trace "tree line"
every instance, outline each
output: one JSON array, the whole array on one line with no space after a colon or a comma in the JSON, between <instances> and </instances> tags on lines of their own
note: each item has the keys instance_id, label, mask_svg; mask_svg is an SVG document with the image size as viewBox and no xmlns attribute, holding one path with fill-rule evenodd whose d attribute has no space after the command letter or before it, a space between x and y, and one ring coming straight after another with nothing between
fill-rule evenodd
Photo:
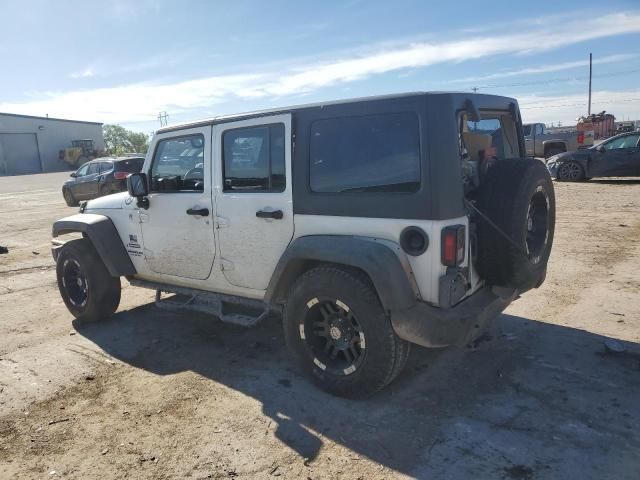
<instances>
[{"instance_id":1,"label":"tree line","mask_svg":"<svg viewBox=\"0 0 640 480\"><path fill-rule=\"evenodd\" d=\"M111 155L122 155L126 153L137 153L144 154L148 151L150 136L141 132L136 132L127 129L120 125L114 124L108 124L103 126L103 136L105 144L106 154Z\"/></svg>"}]
</instances>

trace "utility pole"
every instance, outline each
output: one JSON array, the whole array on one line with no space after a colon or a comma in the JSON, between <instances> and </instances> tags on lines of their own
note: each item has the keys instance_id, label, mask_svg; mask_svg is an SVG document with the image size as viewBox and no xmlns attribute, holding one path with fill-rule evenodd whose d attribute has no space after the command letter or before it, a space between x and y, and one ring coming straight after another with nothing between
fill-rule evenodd
<instances>
[{"instance_id":1,"label":"utility pole","mask_svg":"<svg viewBox=\"0 0 640 480\"><path fill-rule=\"evenodd\" d=\"M472 89L474 93L478 93L476 92L480 89L477 87L473 87Z\"/></svg>"},{"instance_id":2,"label":"utility pole","mask_svg":"<svg viewBox=\"0 0 640 480\"><path fill-rule=\"evenodd\" d=\"M158 117L157 117L160 123L160 126L163 127L167 125L169 116L166 111L161 111L163 112L159 112Z\"/></svg>"},{"instance_id":3,"label":"utility pole","mask_svg":"<svg viewBox=\"0 0 640 480\"><path fill-rule=\"evenodd\" d=\"M588 103L588 116L592 115L591 114L591 109L592 87L592 53L590 53L589 56L589 82Z\"/></svg>"}]
</instances>

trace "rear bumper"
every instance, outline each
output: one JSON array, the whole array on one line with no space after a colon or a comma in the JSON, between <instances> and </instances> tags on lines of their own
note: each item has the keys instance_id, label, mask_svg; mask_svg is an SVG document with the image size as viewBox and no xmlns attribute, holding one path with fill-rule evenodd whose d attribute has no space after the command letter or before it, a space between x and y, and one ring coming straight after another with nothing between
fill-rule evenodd
<instances>
[{"instance_id":1,"label":"rear bumper","mask_svg":"<svg viewBox=\"0 0 640 480\"><path fill-rule=\"evenodd\" d=\"M463 346L481 335L490 322L500 313L517 297L518 293L515 289L493 289L489 287L485 287L450 309L443 309L431 306L423 302L418 302L412 307L405 310L392 312L391 319L394 330L399 337L413 343L428 347L443 347L452 345Z\"/></svg>"}]
</instances>

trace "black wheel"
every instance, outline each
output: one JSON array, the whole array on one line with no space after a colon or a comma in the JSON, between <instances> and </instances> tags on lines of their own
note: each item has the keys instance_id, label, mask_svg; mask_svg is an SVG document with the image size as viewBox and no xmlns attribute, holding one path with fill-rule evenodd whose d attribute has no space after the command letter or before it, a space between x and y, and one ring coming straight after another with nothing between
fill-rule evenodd
<instances>
[{"instance_id":1,"label":"black wheel","mask_svg":"<svg viewBox=\"0 0 640 480\"><path fill-rule=\"evenodd\" d=\"M100 187L100 196L106 196L111 194L112 192L111 188L107 185L105 184Z\"/></svg>"},{"instance_id":2,"label":"black wheel","mask_svg":"<svg viewBox=\"0 0 640 480\"><path fill-rule=\"evenodd\" d=\"M289 349L298 363L317 385L331 394L352 398L365 398L380 390L397 376L406 362L409 352L409 344L395 335L390 322L369 279L358 271L329 266L321 266L308 271L297 280L289 294L284 313L284 326L285 338Z\"/></svg>"},{"instance_id":3,"label":"black wheel","mask_svg":"<svg viewBox=\"0 0 640 480\"><path fill-rule=\"evenodd\" d=\"M575 162L567 162L561 164L558 169L557 176L558 180L567 181L581 181L585 179L584 171L581 165Z\"/></svg>"},{"instance_id":4,"label":"black wheel","mask_svg":"<svg viewBox=\"0 0 640 480\"><path fill-rule=\"evenodd\" d=\"M549 148L545 153L545 159L547 159L551 157L565 152L566 151L560 148Z\"/></svg>"},{"instance_id":5,"label":"black wheel","mask_svg":"<svg viewBox=\"0 0 640 480\"><path fill-rule=\"evenodd\" d=\"M117 309L120 301L121 291L120 277L111 277L99 256L90 243L82 238L65 243L57 258L56 266L57 280L60 293L69 311L80 321L96 321L110 317Z\"/></svg>"},{"instance_id":6,"label":"black wheel","mask_svg":"<svg viewBox=\"0 0 640 480\"><path fill-rule=\"evenodd\" d=\"M77 206L78 204L77 200L74 197L70 190L66 189L63 189L63 197L67 205L71 207L72 206Z\"/></svg>"},{"instance_id":7,"label":"black wheel","mask_svg":"<svg viewBox=\"0 0 640 480\"><path fill-rule=\"evenodd\" d=\"M540 285L545 278L547 261L552 247L555 224L555 197L552 180L544 164L537 160L529 159L515 160L498 160L489 169L481 185L478 197L478 208L493 222L493 226L483 218L477 218L478 259L477 267L481 277L490 284L515 288L522 292Z\"/></svg>"}]
</instances>

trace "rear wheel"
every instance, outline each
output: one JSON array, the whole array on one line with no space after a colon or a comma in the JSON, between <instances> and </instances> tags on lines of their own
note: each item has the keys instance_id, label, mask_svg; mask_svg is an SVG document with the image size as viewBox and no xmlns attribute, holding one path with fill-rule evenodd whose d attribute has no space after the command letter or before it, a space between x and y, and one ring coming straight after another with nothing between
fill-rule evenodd
<instances>
[{"instance_id":1,"label":"rear wheel","mask_svg":"<svg viewBox=\"0 0 640 480\"><path fill-rule=\"evenodd\" d=\"M395 335L389 318L382 307L375 291L367 277L359 272L331 266L316 267L302 275L295 283L289 295L284 313L284 329L287 345L296 360L302 368L319 387L332 394L352 398L365 398L380 390L398 375L406 362L409 352L409 344Z\"/></svg>"},{"instance_id":2,"label":"rear wheel","mask_svg":"<svg viewBox=\"0 0 640 480\"><path fill-rule=\"evenodd\" d=\"M56 271L59 290L65 304L74 317L81 321L96 321L110 317L117 309L121 296L121 286L119 277L112 277L109 273L92 245L86 239L78 239L65 243L57 258L56 265Z\"/></svg>"},{"instance_id":3,"label":"rear wheel","mask_svg":"<svg viewBox=\"0 0 640 480\"><path fill-rule=\"evenodd\" d=\"M100 196L104 196L109 195L112 193L113 193L111 188L107 185L105 184L100 187Z\"/></svg>"},{"instance_id":4,"label":"rear wheel","mask_svg":"<svg viewBox=\"0 0 640 480\"><path fill-rule=\"evenodd\" d=\"M561 164L558 169L557 176L558 179L564 181L580 181L585 179L584 171L581 165L575 162L567 162Z\"/></svg>"}]
</instances>

